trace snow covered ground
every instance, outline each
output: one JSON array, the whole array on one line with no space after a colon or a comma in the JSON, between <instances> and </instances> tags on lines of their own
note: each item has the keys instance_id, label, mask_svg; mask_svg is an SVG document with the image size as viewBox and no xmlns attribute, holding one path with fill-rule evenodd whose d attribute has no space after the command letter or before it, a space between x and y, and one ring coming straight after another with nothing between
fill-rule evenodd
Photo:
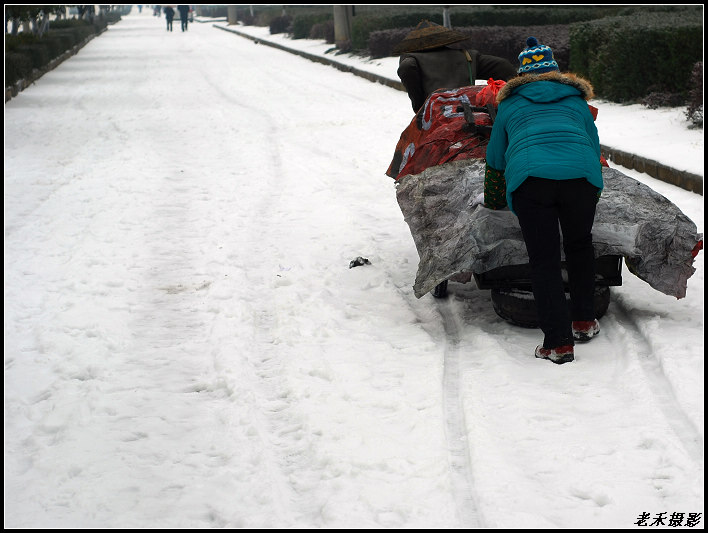
<instances>
[{"instance_id":1,"label":"snow covered ground","mask_svg":"<svg viewBox=\"0 0 708 533\"><path fill-rule=\"evenodd\" d=\"M512 327L494 314L488 291L451 283L449 300L416 299L412 292L418 257L386 171L398 138L413 115L406 94L202 24L166 33L163 19L134 12L5 105L4 224L5 232L4 525L13 528L194 528L199 527L300 528L633 528L638 521L652 527L703 527L704 340L703 331L704 253L699 254L685 300L665 296L625 271L596 341L577 347L575 363L558 366L532 357L540 332ZM655 159L703 174L702 132L687 129L679 110L659 111L601 104L598 122L602 143L637 152L634 136L621 134L629 123L648 133L640 143ZM703 230L703 197L627 170L673 201ZM348 268L357 255L369 258L371 265Z\"/></svg>"}]
</instances>

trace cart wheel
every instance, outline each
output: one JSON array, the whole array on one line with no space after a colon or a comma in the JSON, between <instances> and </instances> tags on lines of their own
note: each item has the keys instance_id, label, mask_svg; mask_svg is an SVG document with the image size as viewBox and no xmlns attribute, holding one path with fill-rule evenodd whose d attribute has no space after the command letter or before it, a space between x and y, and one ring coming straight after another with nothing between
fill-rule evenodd
<instances>
[{"instance_id":1,"label":"cart wheel","mask_svg":"<svg viewBox=\"0 0 708 533\"><path fill-rule=\"evenodd\" d=\"M447 296L448 283L447 279L439 284L433 289L432 294L435 298L446 298Z\"/></svg>"},{"instance_id":2,"label":"cart wheel","mask_svg":"<svg viewBox=\"0 0 708 533\"><path fill-rule=\"evenodd\" d=\"M491 292L493 307L498 316L507 321L520 327L533 328L538 328L538 318L532 291L527 291L516 289L492 289ZM606 286L596 286L594 295L595 315L599 320L605 314L609 306L610 300L610 288ZM567 292L566 297L569 301L569 295Z\"/></svg>"}]
</instances>

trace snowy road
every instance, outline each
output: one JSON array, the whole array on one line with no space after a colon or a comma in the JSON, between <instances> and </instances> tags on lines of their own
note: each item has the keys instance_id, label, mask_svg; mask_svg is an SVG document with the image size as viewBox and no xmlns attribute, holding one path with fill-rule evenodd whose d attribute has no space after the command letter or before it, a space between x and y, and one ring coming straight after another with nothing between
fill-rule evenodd
<instances>
[{"instance_id":1,"label":"snowy road","mask_svg":"<svg viewBox=\"0 0 708 533\"><path fill-rule=\"evenodd\" d=\"M625 271L596 340L577 349L575 363L559 366L532 358L540 332L512 327L495 316L488 291L451 283L449 300L416 299L411 291L419 259L385 171L411 114L406 94L198 23L187 32L165 32L163 19L134 12L5 106L5 527L494 528L632 528L644 512L652 523L661 512L686 527L692 514L703 513L703 253L683 301L667 297ZM703 228L703 197L648 179L657 188ZM356 256L368 257L372 264L349 269Z\"/></svg>"}]
</instances>

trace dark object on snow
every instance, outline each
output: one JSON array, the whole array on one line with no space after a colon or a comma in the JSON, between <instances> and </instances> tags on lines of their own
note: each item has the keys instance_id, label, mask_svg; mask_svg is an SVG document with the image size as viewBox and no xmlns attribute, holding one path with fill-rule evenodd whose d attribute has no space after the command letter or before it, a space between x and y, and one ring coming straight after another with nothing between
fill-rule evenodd
<instances>
[{"instance_id":1,"label":"dark object on snow","mask_svg":"<svg viewBox=\"0 0 708 533\"><path fill-rule=\"evenodd\" d=\"M420 259L413 291L418 299L443 282L463 273L472 273L478 283L491 273L502 272L500 280L514 281L503 269L523 269L529 262L517 217L509 210L489 210L473 202L483 192L485 167L482 159L470 159L451 162L431 167L418 174L407 175L398 181L396 194L399 205L413 237ZM652 287L665 294L681 298L686 294L687 281L695 271L692 254L703 238L692 221L667 199L650 188L614 169L603 168L604 190L597 207L593 236L596 257L623 257L629 270ZM619 285L615 279L604 285ZM493 288L488 284L480 288Z\"/></svg>"},{"instance_id":2,"label":"dark object on snow","mask_svg":"<svg viewBox=\"0 0 708 533\"><path fill-rule=\"evenodd\" d=\"M371 263L367 258L364 258L360 256L350 262L349 267L350 269L357 266L368 265L372 264Z\"/></svg>"}]
</instances>

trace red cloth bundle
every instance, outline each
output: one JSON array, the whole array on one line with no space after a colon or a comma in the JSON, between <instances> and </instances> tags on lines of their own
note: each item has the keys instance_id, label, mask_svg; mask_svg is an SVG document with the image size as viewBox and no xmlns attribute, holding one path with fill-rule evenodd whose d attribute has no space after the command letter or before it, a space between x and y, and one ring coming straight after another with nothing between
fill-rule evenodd
<instances>
[{"instance_id":1,"label":"red cloth bundle","mask_svg":"<svg viewBox=\"0 0 708 533\"><path fill-rule=\"evenodd\" d=\"M430 95L423 106L402 134L396 147L393 159L386 174L397 180L408 174L417 174L429 167L463 159L481 159L485 157L489 134L470 126L464 112L465 104L471 109L478 106L477 96L487 87L483 86L468 86L452 90L439 90ZM473 111L474 126L492 126L492 120L488 113L480 111ZM488 99L488 93L483 96Z\"/></svg>"}]
</instances>

